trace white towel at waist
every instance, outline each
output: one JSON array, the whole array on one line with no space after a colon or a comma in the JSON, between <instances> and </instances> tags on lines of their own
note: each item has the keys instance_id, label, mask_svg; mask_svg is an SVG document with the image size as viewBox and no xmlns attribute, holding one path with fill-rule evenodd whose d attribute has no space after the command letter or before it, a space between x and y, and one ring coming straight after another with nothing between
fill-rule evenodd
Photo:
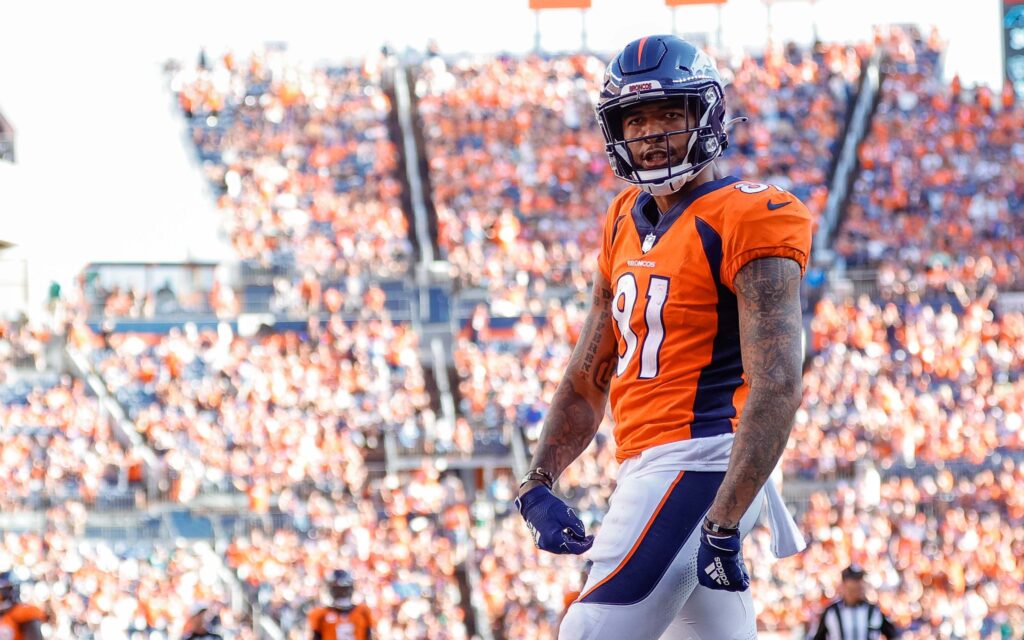
<instances>
[{"instance_id":1,"label":"white towel at waist","mask_svg":"<svg viewBox=\"0 0 1024 640\"><path fill-rule=\"evenodd\" d=\"M710 472L723 472L727 470L734 436L730 433L716 436L679 441L651 448L623 462L619 471L620 477L628 473L641 473L668 469ZM805 540L788 510L774 482L770 478L765 484L765 506L772 540L771 549L776 558L790 557L806 548Z\"/></svg>"}]
</instances>

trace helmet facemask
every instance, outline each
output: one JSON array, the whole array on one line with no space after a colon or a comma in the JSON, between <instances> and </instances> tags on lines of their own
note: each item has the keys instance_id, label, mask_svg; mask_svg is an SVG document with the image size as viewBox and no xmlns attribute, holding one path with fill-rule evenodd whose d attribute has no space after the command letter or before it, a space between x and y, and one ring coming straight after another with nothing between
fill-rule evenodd
<instances>
[{"instance_id":1,"label":"helmet facemask","mask_svg":"<svg viewBox=\"0 0 1024 640\"><path fill-rule=\"evenodd\" d=\"M606 141L606 153L616 176L656 196L664 196L678 191L721 154L728 142L722 123L724 116L724 101L720 85L712 81L704 81L688 86L666 89L658 87L606 101L598 107L597 113ZM680 129L626 139L624 117L630 114L630 108L640 105L656 104L672 100L686 116ZM645 167L645 157L649 153L665 159L656 166ZM684 145L677 144L682 136L689 136ZM664 151L659 154L652 150L663 145Z\"/></svg>"}]
</instances>

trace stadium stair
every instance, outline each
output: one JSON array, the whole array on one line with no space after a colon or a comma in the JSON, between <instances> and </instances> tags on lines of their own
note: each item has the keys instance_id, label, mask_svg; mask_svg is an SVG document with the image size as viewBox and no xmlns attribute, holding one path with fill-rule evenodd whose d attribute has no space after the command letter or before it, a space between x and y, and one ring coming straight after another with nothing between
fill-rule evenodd
<instances>
[{"instance_id":1,"label":"stadium stair","mask_svg":"<svg viewBox=\"0 0 1024 640\"><path fill-rule=\"evenodd\" d=\"M385 88L394 106L389 122L394 145L402 151L403 191L408 197L406 212L411 210L410 228L415 230L414 237L418 260L413 270L416 293L413 302L412 324L421 338L421 356L437 419L453 426L457 417L455 391L458 378L454 368L453 347L458 328L452 312L453 288L447 261L437 260L437 217L433 204L424 134L416 102L415 79L400 56L396 56ZM508 435L474 432L474 450L471 456L436 452L428 453L423 447L403 447L394 433L385 434L385 445L388 472L422 468L425 455L432 457L438 468L457 470L470 495L476 483L476 471L482 471L487 482L496 468L513 468L513 457ZM471 637L493 640L492 625L481 593L479 572L473 553L468 552L456 568L467 630Z\"/></svg>"},{"instance_id":2,"label":"stadium stair","mask_svg":"<svg viewBox=\"0 0 1024 640\"><path fill-rule=\"evenodd\" d=\"M67 366L75 376L83 380L99 400L101 408L111 419L115 436L124 447L134 449L142 458L147 498L151 502L160 498L167 484L162 465L154 452L139 434L134 424L129 418L124 406L108 389L85 355L72 348L70 344L64 348Z\"/></svg>"}]
</instances>

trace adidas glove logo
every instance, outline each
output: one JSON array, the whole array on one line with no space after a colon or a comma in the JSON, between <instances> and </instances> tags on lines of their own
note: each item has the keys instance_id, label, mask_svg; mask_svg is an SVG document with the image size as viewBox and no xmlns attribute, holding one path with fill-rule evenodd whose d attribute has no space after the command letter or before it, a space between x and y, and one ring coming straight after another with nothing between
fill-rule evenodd
<instances>
[{"instance_id":1,"label":"adidas glove logo","mask_svg":"<svg viewBox=\"0 0 1024 640\"><path fill-rule=\"evenodd\" d=\"M704 569L708 576L718 584L723 586L727 586L730 584L728 579L725 574L720 558L716 557L713 563L710 564Z\"/></svg>"}]
</instances>

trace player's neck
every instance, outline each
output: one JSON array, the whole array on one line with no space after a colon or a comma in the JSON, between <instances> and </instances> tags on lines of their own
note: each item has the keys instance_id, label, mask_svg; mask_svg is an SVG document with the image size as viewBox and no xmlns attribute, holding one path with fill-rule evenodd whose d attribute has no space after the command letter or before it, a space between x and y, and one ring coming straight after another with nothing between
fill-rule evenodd
<instances>
[{"instance_id":1,"label":"player's neck","mask_svg":"<svg viewBox=\"0 0 1024 640\"><path fill-rule=\"evenodd\" d=\"M674 206L687 197L687 195L701 185L716 179L716 174L715 163L711 163L678 191L665 196L653 196L655 202L661 215L665 214Z\"/></svg>"}]
</instances>

